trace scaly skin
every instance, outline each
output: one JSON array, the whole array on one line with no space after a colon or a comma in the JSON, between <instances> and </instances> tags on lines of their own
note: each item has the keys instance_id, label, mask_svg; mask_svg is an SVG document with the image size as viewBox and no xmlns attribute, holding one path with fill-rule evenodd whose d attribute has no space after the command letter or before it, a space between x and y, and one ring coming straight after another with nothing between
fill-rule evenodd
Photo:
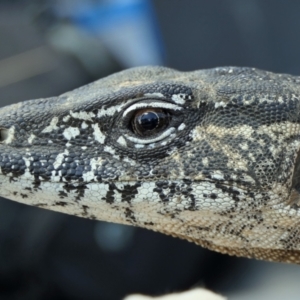
<instances>
[{"instance_id":1,"label":"scaly skin","mask_svg":"<svg viewBox=\"0 0 300 300\"><path fill-rule=\"evenodd\" d=\"M1 142L0 147L0 196L27 204L83 217L143 227L192 241L213 250L234 255L286 262L300 263L299 163L300 133L300 78L247 68L220 68L190 72L182 72L160 67L142 67L121 72L57 97L27 101L0 109ZM166 119L157 116L158 128L137 132L138 126L133 121L146 111L155 115L162 114Z\"/></svg>"}]
</instances>

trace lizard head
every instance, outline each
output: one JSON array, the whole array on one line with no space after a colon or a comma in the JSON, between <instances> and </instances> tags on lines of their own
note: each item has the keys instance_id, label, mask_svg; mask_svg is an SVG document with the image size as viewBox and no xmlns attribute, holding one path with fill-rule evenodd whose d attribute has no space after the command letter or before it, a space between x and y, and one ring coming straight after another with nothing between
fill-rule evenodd
<instances>
[{"instance_id":1,"label":"lizard head","mask_svg":"<svg viewBox=\"0 0 300 300\"><path fill-rule=\"evenodd\" d=\"M84 217L144 227L189 240L217 251L235 255L290 262L300 262L298 175L300 171L298 154L300 146L299 103L300 92L298 78L247 68L221 68L191 72L182 72L160 67L142 67L121 72L57 97L27 101L0 109L0 195L27 204Z\"/></svg>"}]
</instances>

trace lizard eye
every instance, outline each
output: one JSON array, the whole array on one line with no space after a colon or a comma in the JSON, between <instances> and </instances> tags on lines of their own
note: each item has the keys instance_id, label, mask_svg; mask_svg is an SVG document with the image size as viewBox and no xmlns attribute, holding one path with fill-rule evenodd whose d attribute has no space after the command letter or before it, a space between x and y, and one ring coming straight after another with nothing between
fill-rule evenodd
<instances>
[{"instance_id":1,"label":"lizard eye","mask_svg":"<svg viewBox=\"0 0 300 300\"><path fill-rule=\"evenodd\" d=\"M127 107L120 116L122 119L121 123L124 127L123 135L118 140L119 144L125 145L124 138L134 144L136 148L153 147L160 145L159 143L167 143L175 137L175 133L178 127L183 122L183 114L181 113L182 107L176 104L170 102L153 99L146 99L146 100L137 102Z\"/></svg>"},{"instance_id":2,"label":"lizard eye","mask_svg":"<svg viewBox=\"0 0 300 300\"><path fill-rule=\"evenodd\" d=\"M131 125L134 132L140 136L144 137L152 135L164 129L169 125L170 119L171 117L169 113L164 111L164 110L156 108L146 108L148 109L137 110L131 120Z\"/></svg>"}]
</instances>

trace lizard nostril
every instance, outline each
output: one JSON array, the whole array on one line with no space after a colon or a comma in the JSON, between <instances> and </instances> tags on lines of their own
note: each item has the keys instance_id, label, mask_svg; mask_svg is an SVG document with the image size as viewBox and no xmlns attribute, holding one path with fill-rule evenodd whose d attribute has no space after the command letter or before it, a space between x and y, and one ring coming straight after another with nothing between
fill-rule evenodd
<instances>
[{"instance_id":1,"label":"lizard nostril","mask_svg":"<svg viewBox=\"0 0 300 300\"><path fill-rule=\"evenodd\" d=\"M9 130L4 128L0 128L0 142L2 142L6 141L9 135Z\"/></svg>"}]
</instances>

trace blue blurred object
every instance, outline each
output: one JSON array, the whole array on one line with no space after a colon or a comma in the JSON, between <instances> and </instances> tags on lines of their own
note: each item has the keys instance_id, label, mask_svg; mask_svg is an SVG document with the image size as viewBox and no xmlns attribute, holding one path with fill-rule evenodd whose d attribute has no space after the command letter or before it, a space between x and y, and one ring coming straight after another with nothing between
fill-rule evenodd
<instances>
[{"instance_id":1,"label":"blue blurred object","mask_svg":"<svg viewBox=\"0 0 300 300\"><path fill-rule=\"evenodd\" d=\"M164 52L161 38L153 7L150 0L110 0L84 1L79 0L75 1L65 0L56 4L55 9L55 14L60 18L67 18L72 21L75 25L89 33L98 37L124 68L133 67L143 65L160 65L164 64Z\"/></svg>"}]
</instances>

